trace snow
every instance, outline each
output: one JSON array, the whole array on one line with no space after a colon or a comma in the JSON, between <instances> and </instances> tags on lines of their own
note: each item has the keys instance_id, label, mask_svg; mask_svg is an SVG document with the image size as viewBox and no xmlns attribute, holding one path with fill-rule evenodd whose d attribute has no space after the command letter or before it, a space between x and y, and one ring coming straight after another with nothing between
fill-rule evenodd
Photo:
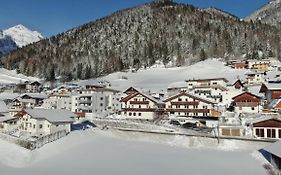
<instances>
[{"instance_id":1,"label":"snow","mask_svg":"<svg viewBox=\"0 0 281 175\"><path fill-rule=\"evenodd\" d=\"M265 150L279 157L280 159L281 157L281 148L280 150L281 145L281 141L278 141L264 148L264 150Z\"/></svg>"},{"instance_id":2,"label":"snow","mask_svg":"<svg viewBox=\"0 0 281 175\"><path fill-rule=\"evenodd\" d=\"M32 152L0 140L0 154L1 158L0 162L1 174L18 175L24 175L37 174L44 175L55 174L53 175L66 174L70 175L83 174L129 175L148 174L191 174L195 175L208 174L223 175L254 174L265 175L266 173L261 164L253 155L253 150L249 149L247 151L248 144L240 145L244 150L225 151L222 146L217 148L217 144L200 145L200 141L195 142L179 136L170 136L130 133L114 131L87 130L73 132L69 135L57 141L46 145L40 149ZM231 141L225 144L226 148L236 143Z\"/></svg>"},{"instance_id":3,"label":"snow","mask_svg":"<svg viewBox=\"0 0 281 175\"><path fill-rule=\"evenodd\" d=\"M22 74L18 74L17 75L16 70L9 70L2 68L0 68L0 84L14 84L21 83L25 81L36 81L40 80L38 78L30 77L26 76Z\"/></svg>"},{"instance_id":4,"label":"snow","mask_svg":"<svg viewBox=\"0 0 281 175\"><path fill-rule=\"evenodd\" d=\"M47 109L25 109L25 110L28 114L34 118L41 119L46 119L50 122L71 122L74 121L70 118L72 117L76 117L76 115L70 111L66 110Z\"/></svg>"},{"instance_id":5,"label":"snow","mask_svg":"<svg viewBox=\"0 0 281 175\"><path fill-rule=\"evenodd\" d=\"M111 87L119 90L123 91L132 86L140 88L153 90L165 89L170 86L174 87L173 86L178 84L182 85L184 81L189 79L208 78L221 78L223 77L227 79L232 83L237 77L244 78L247 70L236 70L226 66L221 62L216 59L209 59L202 62L199 62L193 65L180 67L167 68L160 66L155 66L151 68L138 70L137 72L116 72L100 78L88 80L79 81L78 84L80 85L95 84L98 82L103 80L110 81Z\"/></svg>"},{"instance_id":6,"label":"snow","mask_svg":"<svg viewBox=\"0 0 281 175\"><path fill-rule=\"evenodd\" d=\"M7 36L10 36L12 39L17 45L17 46L21 48L22 47L31 43L37 42L38 41L44 38L40 33L36 31L32 31L28 29L24 26L20 24L3 31L3 34Z\"/></svg>"}]
</instances>

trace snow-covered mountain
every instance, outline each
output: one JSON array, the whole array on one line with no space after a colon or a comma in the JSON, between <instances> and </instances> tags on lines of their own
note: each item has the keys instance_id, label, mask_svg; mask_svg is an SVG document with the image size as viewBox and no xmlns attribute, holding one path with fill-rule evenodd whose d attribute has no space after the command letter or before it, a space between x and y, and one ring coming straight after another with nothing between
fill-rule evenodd
<instances>
[{"instance_id":1,"label":"snow-covered mountain","mask_svg":"<svg viewBox=\"0 0 281 175\"><path fill-rule=\"evenodd\" d=\"M44 38L39 32L31 30L22 25L17 25L15 26L10 28L3 31L0 30L0 56L4 55L16 49L38 41Z\"/></svg>"},{"instance_id":2,"label":"snow-covered mountain","mask_svg":"<svg viewBox=\"0 0 281 175\"><path fill-rule=\"evenodd\" d=\"M44 38L40 33L36 31L32 31L24 26L20 24L3 31L3 34L7 36L10 36L14 42L15 42L17 46L21 48L22 47L31 43L37 42L38 41Z\"/></svg>"},{"instance_id":3,"label":"snow-covered mountain","mask_svg":"<svg viewBox=\"0 0 281 175\"><path fill-rule=\"evenodd\" d=\"M245 18L246 21L251 21L249 20L256 21L260 21L260 22L272 25L279 27L281 27L281 0L274 0L270 2L254 12L252 14Z\"/></svg>"},{"instance_id":4,"label":"snow-covered mountain","mask_svg":"<svg viewBox=\"0 0 281 175\"><path fill-rule=\"evenodd\" d=\"M16 49L17 47L16 43L12 40L12 38L3 34L3 31L0 30L0 56L5 54L11 51L12 50Z\"/></svg>"}]
</instances>

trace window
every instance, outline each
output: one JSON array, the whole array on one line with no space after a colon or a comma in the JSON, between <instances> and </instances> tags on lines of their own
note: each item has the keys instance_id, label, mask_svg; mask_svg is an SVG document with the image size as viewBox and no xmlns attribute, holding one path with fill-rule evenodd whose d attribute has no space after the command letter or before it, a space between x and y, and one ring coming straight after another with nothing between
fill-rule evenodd
<instances>
[{"instance_id":1,"label":"window","mask_svg":"<svg viewBox=\"0 0 281 175\"><path fill-rule=\"evenodd\" d=\"M139 105L139 108L141 108L141 105Z\"/></svg>"},{"instance_id":2,"label":"window","mask_svg":"<svg viewBox=\"0 0 281 175\"><path fill-rule=\"evenodd\" d=\"M182 99L180 98L178 98L178 101L182 101Z\"/></svg>"},{"instance_id":3,"label":"window","mask_svg":"<svg viewBox=\"0 0 281 175\"><path fill-rule=\"evenodd\" d=\"M281 138L281 129L278 130L279 138Z\"/></svg>"},{"instance_id":4,"label":"window","mask_svg":"<svg viewBox=\"0 0 281 175\"><path fill-rule=\"evenodd\" d=\"M136 113L133 113L133 116L136 116Z\"/></svg>"},{"instance_id":5,"label":"window","mask_svg":"<svg viewBox=\"0 0 281 175\"><path fill-rule=\"evenodd\" d=\"M199 107L196 105L194 105L194 109L197 109Z\"/></svg>"},{"instance_id":6,"label":"window","mask_svg":"<svg viewBox=\"0 0 281 175\"><path fill-rule=\"evenodd\" d=\"M259 137L264 137L264 129L260 129L258 128L254 131L256 132L256 136Z\"/></svg>"},{"instance_id":7,"label":"window","mask_svg":"<svg viewBox=\"0 0 281 175\"><path fill-rule=\"evenodd\" d=\"M42 129L43 127L42 123L41 125L40 123L39 128Z\"/></svg>"},{"instance_id":8,"label":"window","mask_svg":"<svg viewBox=\"0 0 281 175\"><path fill-rule=\"evenodd\" d=\"M270 138L275 138L276 137L276 133L275 129L267 129L267 137Z\"/></svg>"},{"instance_id":9,"label":"window","mask_svg":"<svg viewBox=\"0 0 281 175\"><path fill-rule=\"evenodd\" d=\"M102 102L103 98L103 97L101 97L100 99Z\"/></svg>"},{"instance_id":10,"label":"window","mask_svg":"<svg viewBox=\"0 0 281 175\"><path fill-rule=\"evenodd\" d=\"M185 105L185 108L188 108L188 105Z\"/></svg>"},{"instance_id":11,"label":"window","mask_svg":"<svg viewBox=\"0 0 281 175\"><path fill-rule=\"evenodd\" d=\"M141 113L138 113L139 116L141 116Z\"/></svg>"},{"instance_id":12,"label":"window","mask_svg":"<svg viewBox=\"0 0 281 175\"><path fill-rule=\"evenodd\" d=\"M174 114L174 112L170 112L170 114Z\"/></svg>"},{"instance_id":13,"label":"window","mask_svg":"<svg viewBox=\"0 0 281 175\"><path fill-rule=\"evenodd\" d=\"M34 128L37 126L34 124L33 127Z\"/></svg>"},{"instance_id":14,"label":"window","mask_svg":"<svg viewBox=\"0 0 281 175\"><path fill-rule=\"evenodd\" d=\"M176 108L180 108L180 105L176 105Z\"/></svg>"},{"instance_id":15,"label":"window","mask_svg":"<svg viewBox=\"0 0 281 175\"><path fill-rule=\"evenodd\" d=\"M101 103L100 105L102 108L103 104L103 103Z\"/></svg>"}]
</instances>

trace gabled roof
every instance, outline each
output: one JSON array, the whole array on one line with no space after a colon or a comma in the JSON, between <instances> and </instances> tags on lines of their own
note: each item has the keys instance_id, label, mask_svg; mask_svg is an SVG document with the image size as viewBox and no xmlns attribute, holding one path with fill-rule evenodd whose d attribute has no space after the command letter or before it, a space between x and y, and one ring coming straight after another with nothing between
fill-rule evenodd
<instances>
[{"instance_id":1,"label":"gabled roof","mask_svg":"<svg viewBox=\"0 0 281 175\"><path fill-rule=\"evenodd\" d=\"M261 87L260 92L265 92L266 90L266 89L271 91L272 90L281 90L281 83L263 83Z\"/></svg>"},{"instance_id":2,"label":"gabled roof","mask_svg":"<svg viewBox=\"0 0 281 175\"><path fill-rule=\"evenodd\" d=\"M276 107L280 102L281 104L281 98L277 99L275 99L267 106L271 109L276 108Z\"/></svg>"},{"instance_id":3,"label":"gabled roof","mask_svg":"<svg viewBox=\"0 0 281 175\"><path fill-rule=\"evenodd\" d=\"M239 83L243 88L244 86L240 79L238 79L231 85L233 86L237 83Z\"/></svg>"},{"instance_id":4,"label":"gabled roof","mask_svg":"<svg viewBox=\"0 0 281 175\"><path fill-rule=\"evenodd\" d=\"M173 96L169 97L162 102L167 102L182 96L186 96L197 100L200 101L211 104L215 104L217 103L207 99L205 99L201 97L199 97L195 95L184 92L182 92L178 94Z\"/></svg>"},{"instance_id":5,"label":"gabled roof","mask_svg":"<svg viewBox=\"0 0 281 175\"><path fill-rule=\"evenodd\" d=\"M232 99L236 99L236 98L241 96L245 94L247 94L251 96L253 96L259 99L261 99L261 97L253 94L249 92L244 92L240 94L232 98Z\"/></svg>"},{"instance_id":6,"label":"gabled roof","mask_svg":"<svg viewBox=\"0 0 281 175\"><path fill-rule=\"evenodd\" d=\"M127 89L124 93L126 93L126 94L130 91L134 92L130 94L124 98L123 98L119 101L124 102L126 102L136 96L140 94L141 95L158 104L160 104L163 102L159 101L153 97L144 93L143 93L139 90L135 89L137 88L131 87Z\"/></svg>"},{"instance_id":7,"label":"gabled roof","mask_svg":"<svg viewBox=\"0 0 281 175\"><path fill-rule=\"evenodd\" d=\"M49 121L51 123L59 123L64 122L68 123L73 122L73 119L70 119L78 116L70 111L66 110L44 109L25 109L24 111L28 114L33 118L38 119L45 119Z\"/></svg>"},{"instance_id":8,"label":"gabled roof","mask_svg":"<svg viewBox=\"0 0 281 175\"><path fill-rule=\"evenodd\" d=\"M35 99L44 99L48 98L47 94L43 93L24 93L26 94L22 94L21 97L22 98L26 96L28 96Z\"/></svg>"}]
</instances>

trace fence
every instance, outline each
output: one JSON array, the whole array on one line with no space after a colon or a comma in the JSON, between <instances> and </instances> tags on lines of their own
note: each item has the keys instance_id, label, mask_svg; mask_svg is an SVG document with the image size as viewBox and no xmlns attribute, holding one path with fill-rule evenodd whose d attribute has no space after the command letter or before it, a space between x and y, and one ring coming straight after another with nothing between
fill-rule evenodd
<instances>
[{"instance_id":1,"label":"fence","mask_svg":"<svg viewBox=\"0 0 281 175\"><path fill-rule=\"evenodd\" d=\"M67 135L69 133L65 130L61 131L59 131L36 139L35 138L31 140L19 138L19 137L14 136L2 133L0 133L0 138L9 142L17 144L25 148L30 150L34 150L40 148L46 144L47 144L54 141L59 139Z\"/></svg>"},{"instance_id":2,"label":"fence","mask_svg":"<svg viewBox=\"0 0 281 175\"><path fill-rule=\"evenodd\" d=\"M40 148L46 144L50 143L51 142L55 141L67 135L69 133L65 130L61 131L59 131L45 136L41 137L38 139L34 141L31 141L32 145L32 149L31 147L32 150Z\"/></svg>"}]
</instances>

